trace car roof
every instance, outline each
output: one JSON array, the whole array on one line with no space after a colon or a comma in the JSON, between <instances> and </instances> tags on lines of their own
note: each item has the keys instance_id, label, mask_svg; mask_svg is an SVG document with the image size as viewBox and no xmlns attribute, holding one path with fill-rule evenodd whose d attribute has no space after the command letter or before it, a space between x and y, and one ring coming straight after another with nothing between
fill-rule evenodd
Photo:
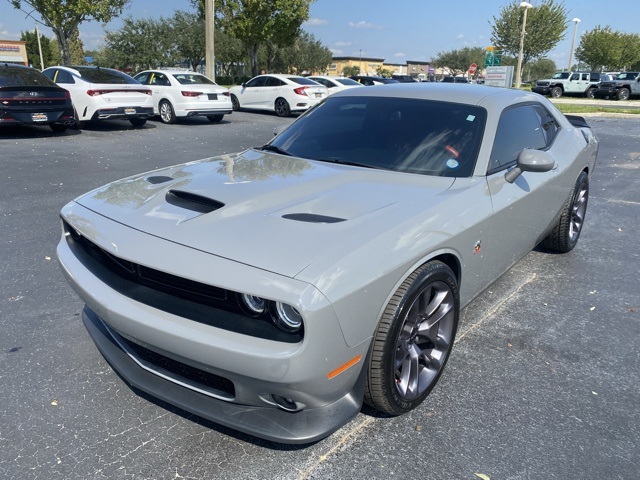
<instances>
[{"instance_id":1,"label":"car roof","mask_svg":"<svg viewBox=\"0 0 640 480\"><path fill-rule=\"evenodd\" d=\"M516 103L529 102L543 103L553 105L543 97L537 94L508 88L480 85L475 85L471 88L467 85L451 83L431 82L416 82L412 83L396 83L388 85L371 86L365 89L352 89L336 92L334 96L373 96L393 98L412 98L475 105L487 107L491 105L501 109Z\"/></svg>"},{"instance_id":2,"label":"car roof","mask_svg":"<svg viewBox=\"0 0 640 480\"><path fill-rule=\"evenodd\" d=\"M282 79L293 78L307 78L302 76L293 74L262 74L252 78L256 78L266 76L274 77Z\"/></svg>"}]
</instances>

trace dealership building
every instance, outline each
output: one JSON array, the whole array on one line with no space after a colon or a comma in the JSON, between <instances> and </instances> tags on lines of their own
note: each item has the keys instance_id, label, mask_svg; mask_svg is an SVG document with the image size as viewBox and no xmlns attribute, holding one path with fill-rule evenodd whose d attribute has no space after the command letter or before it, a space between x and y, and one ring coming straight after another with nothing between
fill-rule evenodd
<instances>
[{"instance_id":1,"label":"dealership building","mask_svg":"<svg viewBox=\"0 0 640 480\"><path fill-rule=\"evenodd\" d=\"M26 48L26 44L24 41L4 40L0 40L0 62L5 63L10 63L28 65L28 60Z\"/></svg>"}]
</instances>

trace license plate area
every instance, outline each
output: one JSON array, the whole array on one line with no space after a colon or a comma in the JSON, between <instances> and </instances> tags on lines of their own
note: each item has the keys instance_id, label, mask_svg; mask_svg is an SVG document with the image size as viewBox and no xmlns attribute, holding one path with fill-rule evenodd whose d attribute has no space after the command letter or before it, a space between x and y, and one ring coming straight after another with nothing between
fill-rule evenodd
<instances>
[{"instance_id":1,"label":"license plate area","mask_svg":"<svg viewBox=\"0 0 640 480\"><path fill-rule=\"evenodd\" d=\"M48 120L48 117L46 113L32 113L31 115L32 121L37 122L44 122Z\"/></svg>"},{"instance_id":2,"label":"license plate area","mask_svg":"<svg viewBox=\"0 0 640 480\"><path fill-rule=\"evenodd\" d=\"M216 94L208 94L208 99L211 100L218 100L218 95Z\"/></svg>"},{"instance_id":3,"label":"license plate area","mask_svg":"<svg viewBox=\"0 0 640 480\"><path fill-rule=\"evenodd\" d=\"M136 114L136 109L134 108L125 108L124 110L125 114L129 115Z\"/></svg>"},{"instance_id":4,"label":"license plate area","mask_svg":"<svg viewBox=\"0 0 640 480\"><path fill-rule=\"evenodd\" d=\"M315 93L315 98L321 98L322 96L322 94L320 93Z\"/></svg>"}]
</instances>

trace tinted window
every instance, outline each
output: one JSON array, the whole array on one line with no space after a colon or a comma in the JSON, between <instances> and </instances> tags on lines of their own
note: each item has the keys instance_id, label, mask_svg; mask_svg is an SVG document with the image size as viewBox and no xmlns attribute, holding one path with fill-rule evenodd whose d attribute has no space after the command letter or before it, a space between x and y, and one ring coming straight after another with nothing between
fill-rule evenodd
<instances>
[{"instance_id":1,"label":"tinted window","mask_svg":"<svg viewBox=\"0 0 640 480\"><path fill-rule=\"evenodd\" d=\"M138 84L138 82L128 75L118 71L110 69L95 67L78 67L73 67L85 81L93 83L114 84Z\"/></svg>"},{"instance_id":2,"label":"tinted window","mask_svg":"<svg viewBox=\"0 0 640 480\"><path fill-rule=\"evenodd\" d=\"M151 85L162 86L170 86L170 82L166 75L162 73L156 73L153 73L150 82Z\"/></svg>"},{"instance_id":3,"label":"tinted window","mask_svg":"<svg viewBox=\"0 0 640 480\"><path fill-rule=\"evenodd\" d=\"M340 78L338 79L334 79L340 84L348 86L359 85L359 83L349 78Z\"/></svg>"},{"instance_id":4,"label":"tinted window","mask_svg":"<svg viewBox=\"0 0 640 480\"><path fill-rule=\"evenodd\" d=\"M187 85L192 84L197 84L216 85L216 83L211 80L207 77L203 75L192 73L186 73L184 74L173 74L174 78L181 84Z\"/></svg>"},{"instance_id":5,"label":"tinted window","mask_svg":"<svg viewBox=\"0 0 640 480\"><path fill-rule=\"evenodd\" d=\"M0 86L56 86L53 82L39 71L30 67L20 67L4 65L5 66L0 66Z\"/></svg>"},{"instance_id":6,"label":"tinted window","mask_svg":"<svg viewBox=\"0 0 640 480\"><path fill-rule=\"evenodd\" d=\"M304 77L288 77L288 80L301 85L317 85L317 82L314 82L314 81Z\"/></svg>"},{"instance_id":7,"label":"tinted window","mask_svg":"<svg viewBox=\"0 0 640 480\"><path fill-rule=\"evenodd\" d=\"M505 110L500 117L490 161L490 170L494 171L516 162L518 156L523 149L543 149L547 147L546 134L541 123L541 112L532 105L522 105Z\"/></svg>"},{"instance_id":8,"label":"tinted window","mask_svg":"<svg viewBox=\"0 0 640 480\"><path fill-rule=\"evenodd\" d=\"M273 140L272 144L281 148L291 154L305 158L340 163L354 163L375 168L422 174L454 177L472 175L484 129L486 111L480 107L406 98L356 97L344 96L339 98L330 97L303 116L284 132Z\"/></svg>"},{"instance_id":9,"label":"tinted window","mask_svg":"<svg viewBox=\"0 0 640 480\"><path fill-rule=\"evenodd\" d=\"M75 81L72 75L68 72L64 70L58 69L55 78L55 82L59 84L73 84L76 82Z\"/></svg>"},{"instance_id":10,"label":"tinted window","mask_svg":"<svg viewBox=\"0 0 640 480\"><path fill-rule=\"evenodd\" d=\"M280 86L284 84L284 82L280 79L276 77L268 77L265 85L268 87Z\"/></svg>"},{"instance_id":11,"label":"tinted window","mask_svg":"<svg viewBox=\"0 0 640 480\"><path fill-rule=\"evenodd\" d=\"M334 88L336 85L331 81L327 79L320 78L310 77L312 80L325 86L328 88Z\"/></svg>"},{"instance_id":12,"label":"tinted window","mask_svg":"<svg viewBox=\"0 0 640 480\"><path fill-rule=\"evenodd\" d=\"M261 87L265 86L266 81L268 77L262 76L258 77L255 77L245 84L245 87Z\"/></svg>"},{"instance_id":13,"label":"tinted window","mask_svg":"<svg viewBox=\"0 0 640 480\"><path fill-rule=\"evenodd\" d=\"M147 85L149 81L150 75L150 73L142 73L144 74L140 74L134 77L136 80L142 84L143 84Z\"/></svg>"}]
</instances>

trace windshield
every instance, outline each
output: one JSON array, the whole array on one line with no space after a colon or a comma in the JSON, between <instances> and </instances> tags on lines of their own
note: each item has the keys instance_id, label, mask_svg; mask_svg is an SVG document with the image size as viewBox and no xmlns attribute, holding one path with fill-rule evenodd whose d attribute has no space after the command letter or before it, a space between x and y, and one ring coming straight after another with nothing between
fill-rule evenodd
<instances>
[{"instance_id":1,"label":"windshield","mask_svg":"<svg viewBox=\"0 0 640 480\"><path fill-rule=\"evenodd\" d=\"M568 79L570 75L570 72L560 72L553 75L552 79Z\"/></svg>"},{"instance_id":2,"label":"windshield","mask_svg":"<svg viewBox=\"0 0 640 480\"><path fill-rule=\"evenodd\" d=\"M134 84L139 85L139 82L128 75L119 71L106 68L94 67L73 66L72 68L78 71L81 77L85 80L91 83L112 84Z\"/></svg>"},{"instance_id":3,"label":"windshield","mask_svg":"<svg viewBox=\"0 0 640 480\"><path fill-rule=\"evenodd\" d=\"M272 141L271 145L288 154L308 159L428 175L463 177L472 175L484 129L486 112L482 107L410 98L396 98L365 96L331 97L306 113Z\"/></svg>"},{"instance_id":4,"label":"windshield","mask_svg":"<svg viewBox=\"0 0 640 480\"><path fill-rule=\"evenodd\" d=\"M57 85L39 71L30 67L14 66L7 65L3 66L0 66L0 87L13 86L38 86L57 87Z\"/></svg>"},{"instance_id":5,"label":"windshield","mask_svg":"<svg viewBox=\"0 0 640 480\"><path fill-rule=\"evenodd\" d=\"M173 74L174 77L180 84L185 85L203 84L212 85L218 85L207 77L203 75L192 73L182 73L180 74Z\"/></svg>"}]
</instances>

